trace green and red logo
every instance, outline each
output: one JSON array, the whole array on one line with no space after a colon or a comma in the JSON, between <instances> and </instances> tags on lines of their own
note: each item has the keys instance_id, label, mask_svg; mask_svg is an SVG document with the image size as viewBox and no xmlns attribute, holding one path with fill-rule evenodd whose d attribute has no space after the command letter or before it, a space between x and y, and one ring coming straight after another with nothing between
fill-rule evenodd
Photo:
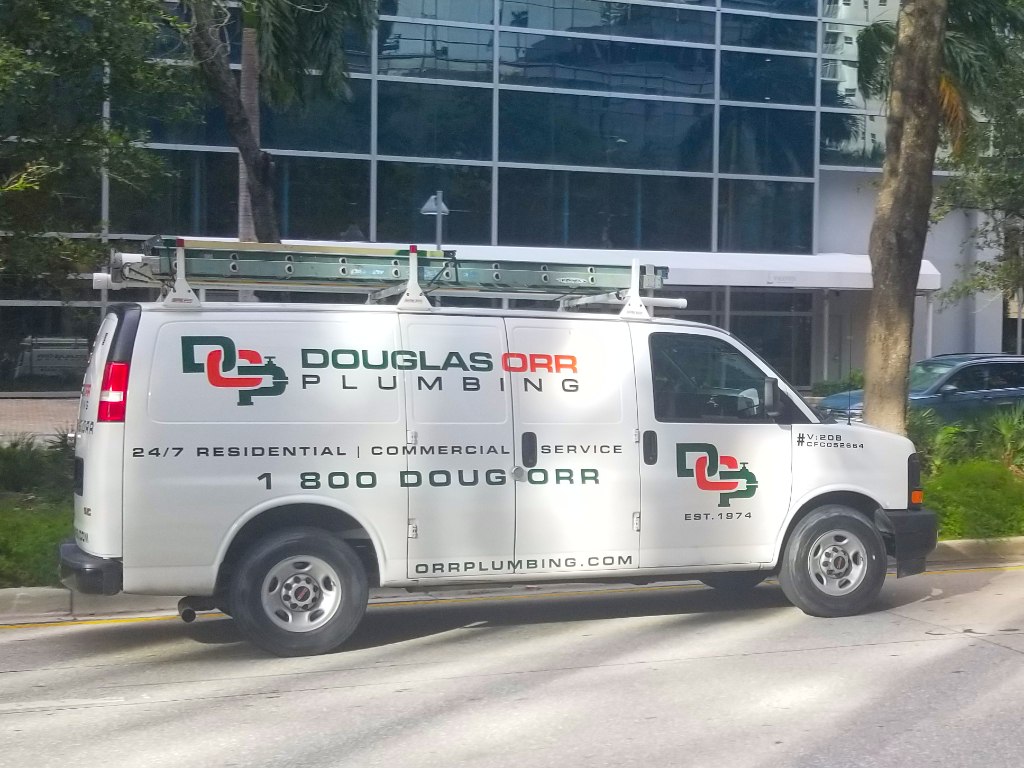
<instances>
[{"instance_id":1,"label":"green and red logo","mask_svg":"<svg viewBox=\"0 0 1024 768\"><path fill-rule=\"evenodd\" d=\"M216 388L238 389L238 405L243 406L253 405L253 397L282 395L288 383L286 372L274 362L274 357L261 355L258 351L237 348L232 339L224 336L183 336L181 340L183 373L205 373L208 382ZM199 347L208 348L203 359L197 361L197 351Z\"/></svg>"},{"instance_id":2,"label":"green and red logo","mask_svg":"<svg viewBox=\"0 0 1024 768\"><path fill-rule=\"evenodd\" d=\"M694 478L699 490L720 493L719 507L729 507L731 500L750 498L754 496L758 487L757 479L754 473L748 469L746 462L740 462L734 457L719 454L717 447L709 443L677 443L677 477ZM692 466L688 462L691 455L696 457Z\"/></svg>"}]
</instances>

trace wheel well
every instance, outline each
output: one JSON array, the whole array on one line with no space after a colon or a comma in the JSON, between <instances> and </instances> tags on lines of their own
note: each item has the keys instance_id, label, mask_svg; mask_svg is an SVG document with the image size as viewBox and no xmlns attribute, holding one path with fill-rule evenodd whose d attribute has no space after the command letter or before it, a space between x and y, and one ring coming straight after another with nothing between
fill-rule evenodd
<instances>
[{"instance_id":1,"label":"wheel well","mask_svg":"<svg viewBox=\"0 0 1024 768\"><path fill-rule=\"evenodd\" d=\"M874 513L880 506L868 496L852 491L836 491L820 495L804 503L798 510L788 526L780 551L780 563L782 555L785 551L792 532L801 520L813 510L825 505L836 504L847 506L862 512L874 526ZM888 549L889 543L887 539L886 544Z\"/></svg>"},{"instance_id":2,"label":"wheel well","mask_svg":"<svg viewBox=\"0 0 1024 768\"><path fill-rule=\"evenodd\" d=\"M292 504L269 509L250 519L238 532L230 544L218 571L216 594L226 593L232 571L246 550L254 543L273 531L293 527L314 527L341 534L358 555L366 570L370 587L379 586L379 562L371 539L359 522L344 512L327 506L312 504Z\"/></svg>"}]
</instances>

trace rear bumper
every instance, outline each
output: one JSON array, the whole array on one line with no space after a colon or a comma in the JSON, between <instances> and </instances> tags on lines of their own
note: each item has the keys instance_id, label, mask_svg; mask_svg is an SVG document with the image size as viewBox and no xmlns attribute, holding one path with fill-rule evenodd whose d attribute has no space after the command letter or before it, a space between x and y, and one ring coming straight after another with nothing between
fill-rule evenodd
<instances>
[{"instance_id":1,"label":"rear bumper","mask_svg":"<svg viewBox=\"0 0 1024 768\"><path fill-rule=\"evenodd\" d=\"M61 543L59 550L59 570L61 582L70 589L83 593L92 594L114 595L122 591L122 563L118 560L97 557L82 551L72 539Z\"/></svg>"},{"instance_id":2,"label":"rear bumper","mask_svg":"<svg viewBox=\"0 0 1024 768\"><path fill-rule=\"evenodd\" d=\"M890 554L896 559L897 577L912 575L924 572L926 564L926 556L935 548L937 541L938 518L935 512L926 509L916 510L878 510L875 515L876 523L885 537L890 548Z\"/></svg>"}]
</instances>

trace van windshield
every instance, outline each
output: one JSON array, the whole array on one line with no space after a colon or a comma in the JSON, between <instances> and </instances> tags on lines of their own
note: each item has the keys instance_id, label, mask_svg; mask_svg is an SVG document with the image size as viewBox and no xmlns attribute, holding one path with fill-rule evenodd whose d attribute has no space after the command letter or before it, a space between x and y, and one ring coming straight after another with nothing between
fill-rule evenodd
<instances>
[{"instance_id":1,"label":"van windshield","mask_svg":"<svg viewBox=\"0 0 1024 768\"><path fill-rule=\"evenodd\" d=\"M932 386L955 366L947 362L929 361L922 361L912 365L909 372L909 391L914 392L923 392Z\"/></svg>"}]
</instances>

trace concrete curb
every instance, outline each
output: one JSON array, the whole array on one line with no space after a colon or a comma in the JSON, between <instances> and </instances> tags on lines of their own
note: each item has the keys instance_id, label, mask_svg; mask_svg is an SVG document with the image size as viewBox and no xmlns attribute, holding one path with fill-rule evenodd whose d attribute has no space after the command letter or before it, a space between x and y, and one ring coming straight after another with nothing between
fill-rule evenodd
<instances>
[{"instance_id":1,"label":"concrete curb","mask_svg":"<svg viewBox=\"0 0 1024 768\"><path fill-rule=\"evenodd\" d=\"M0 625L62 621L79 621L130 614L176 614L178 597L118 594L114 596L87 595L53 587L0 588ZM633 589L635 584L583 583L524 584L510 587L489 587L483 584L469 590L451 587L420 593L410 593L403 589L371 589L370 603L422 602L464 599L498 594L510 596L536 593L553 594ZM941 541L928 558L929 565L947 566L958 563L966 564L1024 562L1024 536L999 539L959 540ZM667 586L681 584L682 580L658 582Z\"/></svg>"}]
</instances>

